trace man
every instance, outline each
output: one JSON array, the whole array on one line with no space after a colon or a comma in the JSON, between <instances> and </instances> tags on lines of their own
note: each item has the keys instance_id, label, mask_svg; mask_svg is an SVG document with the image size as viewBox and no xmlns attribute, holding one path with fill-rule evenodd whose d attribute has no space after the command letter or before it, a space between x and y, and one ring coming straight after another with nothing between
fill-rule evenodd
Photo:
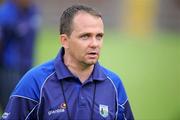
<instances>
[{"instance_id":1,"label":"man","mask_svg":"<svg viewBox=\"0 0 180 120\"><path fill-rule=\"evenodd\" d=\"M54 119L61 120L98 120L105 119L109 120L118 119L120 120L133 119L133 117L127 97L123 86L119 78L116 74L101 66L98 62L101 47L103 42L104 28L103 22L100 14L92 8L80 5L75 5L64 11L61 17L60 24L60 39L62 47L59 53L55 59L37 67L29 71L22 79L16 87L10 98L9 102L2 117L4 119L23 119L54 120Z\"/></svg>"},{"instance_id":2,"label":"man","mask_svg":"<svg viewBox=\"0 0 180 120\"><path fill-rule=\"evenodd\" d=\"M37 33L39 25L39 14L37 10L37 8L32 1L33 0L7 0L3 2L3 3L0 7L0 61L0 105L4 108L7 103L10 94L22 75L23 74L32 67L33 62L33 58L34 44L37 37Z\"/></svg>"}]
</instances>

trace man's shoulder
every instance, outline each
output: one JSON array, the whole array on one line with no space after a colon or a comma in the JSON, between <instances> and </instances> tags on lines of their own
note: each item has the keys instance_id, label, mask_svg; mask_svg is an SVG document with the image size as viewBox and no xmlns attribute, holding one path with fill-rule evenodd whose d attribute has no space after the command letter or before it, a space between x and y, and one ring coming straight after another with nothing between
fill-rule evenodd
<instances>
[{"instance_id":1,"label":"man's shoulder","mask_svg":"<svg viewBox=\"0 0 180 120\"><path fill-rule=\"evenodd\" d=\"M33 99L37 101L39 100L40 95L40 91L43 84L50 75L54 74L54 62L52 61L50 61L48 62L33 68L26 73L19 82L16 87L11 96L21 96Z\"/></svg>"},{"instance_id":2,"label":"man's shoulder","mask_svg":"<svg viewBox=\"0 0 180 120\"><path fill-rule=\"evenodd\" d=\"M104 73L108 78L109 79L116 83L117 84L119 84L121 81L121 77L120 79L119 75L116 74L116 73L109 69L102 66L103 67L101 67Z\"/></svg>"},{"instance_id":3,"label":"man's shoulder","mask_svg":"<svg viewBox=\"0 0 180 120\"><path fill-rule=\"evenodd\" d=\"M44 77L52 73L53 71L54 73L54 60L49 61L47 62L37 66L29 70L25 75L31 75L36 78L40 77Z\"/></svg>"},{"instance_id":4,"label":"man's shoulder","mask_svg":"<svg viewBox=\"0 0 180 120\"><path fill-rule=\"evenodd\" d=\"M46 79L47 77L53 73L54 73L55 68L54 67L54 61L52 60L53 61L49 61L33 68L26 73L22 78L21 80L23 80L30 79L35 81L39 84L41 85ZM30 82L32 81L27 81Z\"/></svg>"},{"instance_id":5,"label":"man's shoulder","mask_svg":"<svg viewBox=\"0 0 180 120\"><path fill-rule=\"evenodd\" d=\"M116 89L118 96L118 103L121 105L125 103L127 101L127 97L125 89L121 79L117 74L106 68L102 67L103 70L107 77L113 84Z\"/></svg>"}]
</instances>

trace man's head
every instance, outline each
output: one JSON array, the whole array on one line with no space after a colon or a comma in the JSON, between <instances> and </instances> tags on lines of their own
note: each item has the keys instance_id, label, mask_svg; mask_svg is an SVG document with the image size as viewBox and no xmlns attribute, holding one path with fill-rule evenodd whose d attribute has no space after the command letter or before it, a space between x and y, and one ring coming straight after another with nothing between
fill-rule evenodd
<instances>
[{"instance_id":1,"label":"man's head","mask_svg":"<svg viewBox=\"0 0 180 120\"><path fill-rule=\"evenodd\" d=\"M98 61L100 53L100 51L103 42L104 28L103 22L100 14L93 9L88 7L82 6L73 6L69 8L63 13L63 14L61 18L61 28L60 35L61 43L65 50L65 54L64 59L70 63L75 65L82 66L90 66L94 64Z\"/></svg>"}]
</instances>

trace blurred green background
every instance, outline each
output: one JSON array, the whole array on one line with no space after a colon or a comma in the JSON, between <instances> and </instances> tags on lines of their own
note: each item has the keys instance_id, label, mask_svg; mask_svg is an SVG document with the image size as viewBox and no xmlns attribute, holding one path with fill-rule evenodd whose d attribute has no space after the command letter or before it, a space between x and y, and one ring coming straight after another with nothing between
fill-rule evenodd
<instances>
[{"instance_id":1,"label":"blurred green background","mask_svg":"<svg viewBox=\"0 0 180 120\"><path fill-rule=\"evenodd\" d=\"M136 120L179 120L180 118L180 66L179 62L180 58L180 35L172 34L166 34L160 33L148 36L141 37L129 36L129 35L117 32L108 31L105 32L104 43L100 60L101 64L106 67L111 69L120 75L126 89ZM38 41L36 49L36 57L37 59L36 64L39 64L47 60L51 59L55 57L60 47L58 32L51 30L46 30L41 33Z\"/></svg>"}]
</instances>

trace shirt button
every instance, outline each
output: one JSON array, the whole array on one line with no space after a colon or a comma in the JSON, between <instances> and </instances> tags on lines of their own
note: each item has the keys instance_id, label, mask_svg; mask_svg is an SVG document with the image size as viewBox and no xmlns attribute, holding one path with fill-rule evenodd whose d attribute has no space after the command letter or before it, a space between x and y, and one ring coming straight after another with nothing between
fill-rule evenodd
<instances>
[{"instance_id":1,"label":"shirt button","mask_svg":"<svg viewBox=\"0 0 180 120\"><path fill-rule=\"evenodd\" d=\"M79 98L82 100L84 100L84 97L82 96Z\"/></svg>"},{"instance_id":2,"label":"shirt button","mask_svg":"<svg viewBox=\"0 0 180 120\"><path fill-rule=\"evenodd\" d=\"M80 105L81 106L85 106L86 105L85 98L82 96L80 96L79 106Z\"/></svg>"}]
</instances>

